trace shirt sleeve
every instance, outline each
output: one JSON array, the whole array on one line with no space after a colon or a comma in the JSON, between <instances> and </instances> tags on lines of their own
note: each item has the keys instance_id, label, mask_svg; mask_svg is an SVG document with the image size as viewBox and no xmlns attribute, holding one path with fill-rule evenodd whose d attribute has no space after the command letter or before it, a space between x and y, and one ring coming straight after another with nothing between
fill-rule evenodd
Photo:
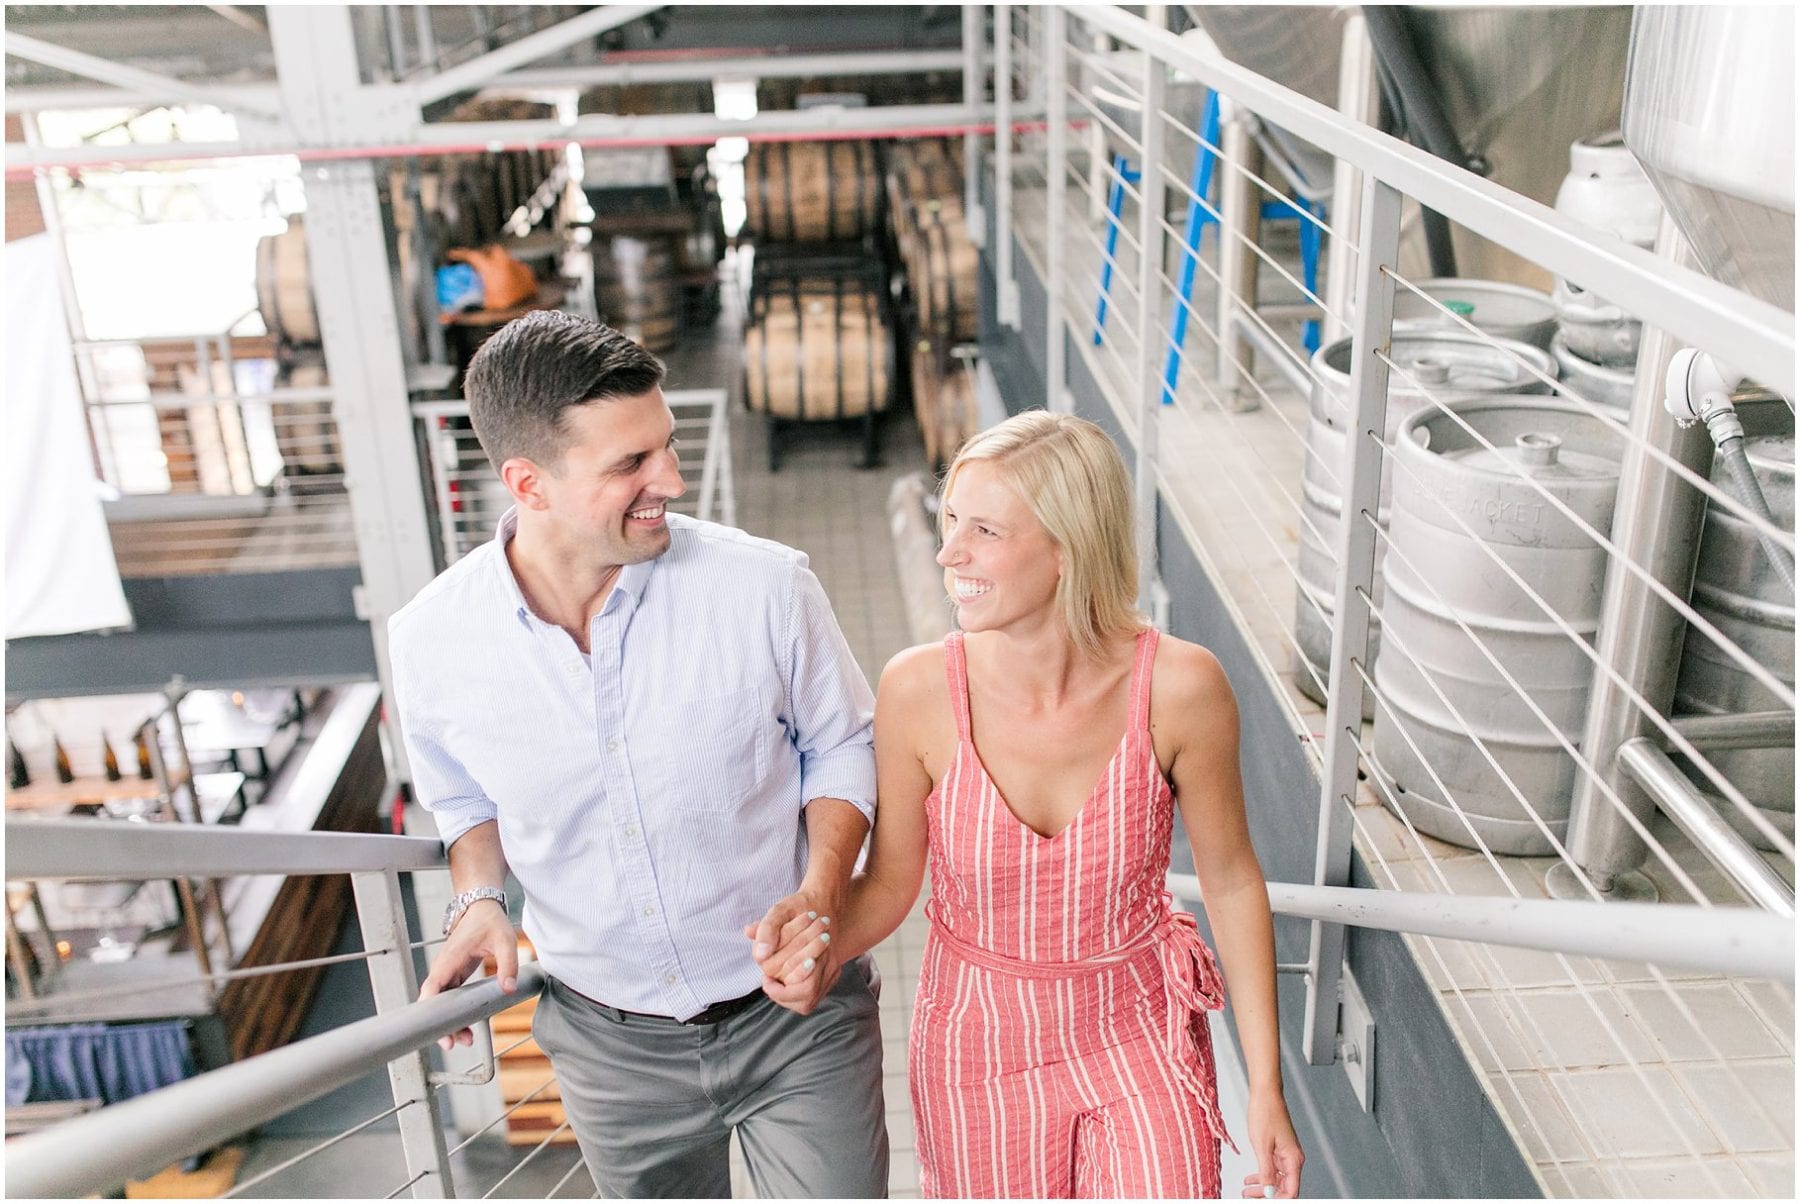
<instances>
[{"instance_id":1,"label":"shirt sleeve","mask_svg":"<svg viewBox=\"0 0 1800 1204\"><path fill-rule=\"evenodd\" d=\"M810 569L799 563L796 568L788 625L791 665L788 690L801 766L803 804L819 798L840 798L854 805L872 824L875 812L875 771L872 728L874 696L838 624L820 582Z\"/></svg>"},{"instance_id":2,"label":"shirt sleeve","mask_svg":"<svg viewBox=\"0 0 1800 1204\"><path fill-rule=\"evenodd\" d=\"M447 850L468 830L498 818L498 808L452 752L438 730L422 699L430 693L404 652L405 642L390 631L390 652L396 708L416 800L434 815L443 845Z\"/></svg>"}]
</instances>

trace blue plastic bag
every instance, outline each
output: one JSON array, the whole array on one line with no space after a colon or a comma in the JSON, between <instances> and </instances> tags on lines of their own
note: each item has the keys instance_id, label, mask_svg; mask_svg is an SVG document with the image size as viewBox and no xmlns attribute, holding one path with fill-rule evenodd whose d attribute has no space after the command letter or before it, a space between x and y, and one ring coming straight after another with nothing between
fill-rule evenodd
<instances>
[{"instance_id":1,"label":"blue plastic bag","mask_svg":"<svg viewBox=\"0 0 1800 1204\"><path fill-rule=\"evenodd\" d=\"M484 303L484 289L482 280L477 272L471 265L464 263L455 263L439 267L435 275L438 306L441 311L453 313L468 309L481 309Z\"/></svg>"}]
</instances>

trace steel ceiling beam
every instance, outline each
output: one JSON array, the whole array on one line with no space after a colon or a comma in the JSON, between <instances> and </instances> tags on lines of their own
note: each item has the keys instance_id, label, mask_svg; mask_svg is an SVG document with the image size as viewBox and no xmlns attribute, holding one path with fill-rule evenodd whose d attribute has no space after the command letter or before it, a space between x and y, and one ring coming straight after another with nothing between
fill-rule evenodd
<instances>
[{"instance_id":1,"label":"steel ceiling beam","mask_svg":"<svg viewBox=\"0 0 1800 1204\"><path fill-rule=\"evenodd\" d=\"M474 59L413 84L415 98L421 107L455 94L484 86L507 71L535 61L584 39L618 27L659 10L663 5L602 5L550 28L526 36Z\"/></svg>"},{"instance_id":2,"label":"steel ceiling beam","mask_svg":"<svg viewBox=\"0 0 1800 1204\"><path fill-rule=\"evenodd\" d=\"M278 111L245 100L242 96L187 82L51 43L21 33L9 32L5 38L5 53L118 87L129 97L161 102L172 99L213 106L267 120L280 120Z\"/></svg>"}]
</instances>

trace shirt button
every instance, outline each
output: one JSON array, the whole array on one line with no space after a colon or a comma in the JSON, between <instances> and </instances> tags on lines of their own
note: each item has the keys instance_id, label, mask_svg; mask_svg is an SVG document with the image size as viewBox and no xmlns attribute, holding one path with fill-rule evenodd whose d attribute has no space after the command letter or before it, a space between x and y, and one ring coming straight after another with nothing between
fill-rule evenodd
<instances>
[{"instance_id":1,"label":"shirt button","mask_svg":"<svg viewBox=\"0 0 1800 1204\"><path fill-rule=\"evenodd\" d=\"M670 973L665 976L664 981L666 985L674 985L677 981L677 975Z\"/></svg>"},{"instance_id":2,"label":"shirt button","mask_svg":"<svg viewBox=\"0 0 1800 1204\"><path fill-rule=\"evenodd\" d=\"M608 752L616 752L620 742L615 738L607 740L605 747Z\"/></svg>"},{"instance_id":3,"label":"shirt button","mask_svg":"<svg viewBox=\"0 0 1800 1204\"><path fill-rule=\"evenodd\" d=\"M642 914L647 917L653 916L656 912L656 908L653 906L647 906L643 908Z\"/></svg>"},{"instance_id":4,"label":"shirt button","mask_svg":"<svg viewBox=\"0 0 1800 1204\"><path fill-rule=\"evenodd\" d=\"M638 828L635 826L629 826L624 829L624 834L627 838L634 839L638 836Z\"/></svg>"}]
</instances>

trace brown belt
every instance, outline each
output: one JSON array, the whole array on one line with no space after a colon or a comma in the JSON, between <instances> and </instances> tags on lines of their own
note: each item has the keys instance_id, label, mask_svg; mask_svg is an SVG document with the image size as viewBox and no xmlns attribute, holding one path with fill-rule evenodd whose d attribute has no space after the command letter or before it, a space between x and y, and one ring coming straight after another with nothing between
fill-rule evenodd
<instances>
[{"instance_id":1,"label":"brown belt","mask_svg":"<svg viewBox=\"0 0 1800 1204\"><path fill-rule=\"evenodd\" d=\"M593 1006L617 1019L626 1017L655 1020L686 1026L699 1026L716 1024L742 1012L766 997L763 990L759 987L738 998L715 1003L686 1020L678 1020L672 1016L627 1010L595 1000L564 982L560 984Z\"/></svg>"}]
</instances>

